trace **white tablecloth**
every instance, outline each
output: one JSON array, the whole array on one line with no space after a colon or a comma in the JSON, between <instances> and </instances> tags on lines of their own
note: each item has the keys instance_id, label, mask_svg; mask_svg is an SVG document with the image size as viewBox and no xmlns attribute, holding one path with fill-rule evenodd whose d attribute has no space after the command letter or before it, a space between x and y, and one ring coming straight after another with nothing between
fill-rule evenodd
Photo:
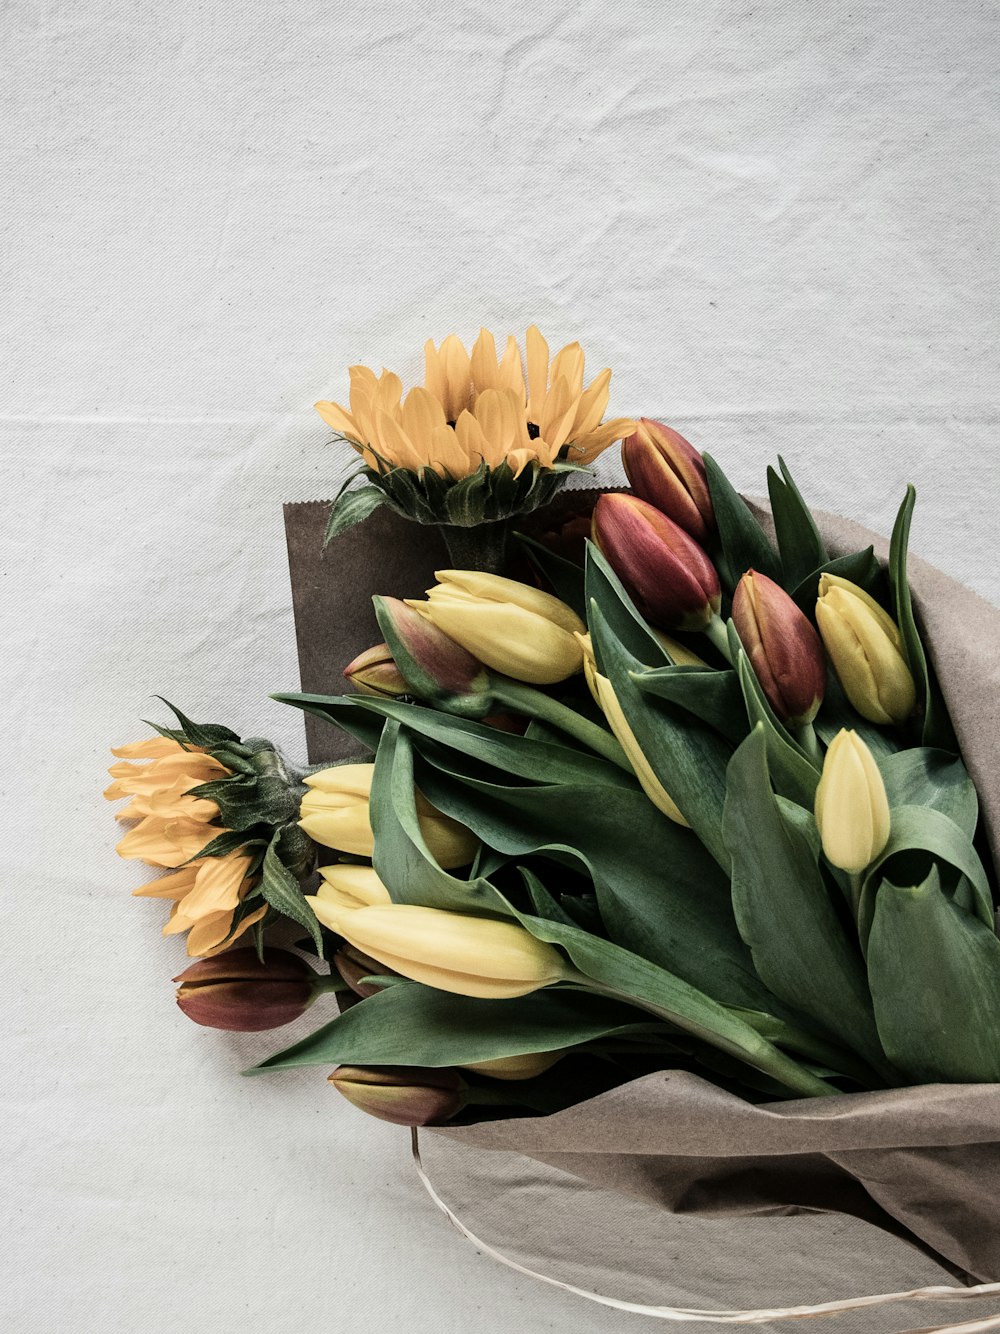
<instances>
[{"instance_id":1,"label":"white tablecloth","mask_svg":"<svg viewBox=\"0 0 1000 1334\"><path fill-rule=\"evenodd\" d=\"M651 1326L530 1284L480 1257L439 1219L408 1168L405 1134L356 1114L315 1072L242 1081L237 1072L287 1035L250 1041L193 1027L174 1006L170 977L184 965L181 943L159 937L163 905L129 899L142 870L114 858L112 815L100 795L107 746L142 734L137 717L163 717L160 692L192 714L301 748L301 718L266 695L297 684L280 502L331 495L346 464L310 404L346 394L346 366L359 361L418 375L424 339L539 324L556 347L579 336L594 368L614 367L612 411L661 415L719 458L741 488L762 491L764 462L782 452L811 501L886 530L907 479L919 486L914 548L997 603L997 8L970 0L861 0L852 6L727 2L515 5L246 0L236 5L11 0L0 15L4 49L4 274L2 393L5 763L3 1178L8 1224L0 1262L0 1324L12 1334L242 1334L242 1330L611 1331Z\"/></svg>"}]
</instances>

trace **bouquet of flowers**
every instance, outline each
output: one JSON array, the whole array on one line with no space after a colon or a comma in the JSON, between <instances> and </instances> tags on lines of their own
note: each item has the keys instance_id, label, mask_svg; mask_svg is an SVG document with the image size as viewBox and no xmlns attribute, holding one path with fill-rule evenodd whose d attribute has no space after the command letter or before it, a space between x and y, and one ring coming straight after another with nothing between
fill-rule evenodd
<instances>
[{"instance_id":1,"label":"bouquet of flowers","mask_svg":"<svg viewBox=\"0 0 1000 1334\"><path fill-rule=\"evenodd\" d=\"M331 611L360 651L330 662L328 633L313 679L343 671L351 690L276 695L310 716L314 764L296 768L267 741L176 715L150 739L117 749L109 798L130 798L119 817L135 821L117 850L166 871L136 892L173 901L165 933L185 933L193 964L178 976L180 1008L202 1025L252 1031L289 1023L327 993L336 995L315 1032L254 1068L260 1073L316 1064L355 1106L398 1125L435 1127L481 1147L588 1149L587 1130L612 1102L620 1113L590 1178L609 1184L608 1164L638 1141L664 1165L687 1177L709 1158L812 1155L816 1199L788 1197L766 1171L723 1192L722 1206L747 1213L789 1206L845 1210L905 1233L968 1282L1000 1279L1000 1238L992 1221L1000 1175L1000 951L991 845L997 818L995 686L975 659L976 626L962 617L972 656L941 653L929 602L917 613L907 569L913 488L905 492L885 561L812 514L783 461L768 471L769 514L739 497L717 462L654 419L605 421L610 371L584 386L584 352L574 343L554 356L535 328L500 354L485 330L469 353L455 336L428 346L426 383L404 395L398 376L352 367L349 407L316 405L363 464L325 514L326 554L296 591L300 645ZM629 490L556 491L619 439ZM991 716L969 719L969 685L995 700ZM370 592L378 628L358 610ZM897 1154L891 1182L877 1168Z\"/></svg>"}]
</instances>

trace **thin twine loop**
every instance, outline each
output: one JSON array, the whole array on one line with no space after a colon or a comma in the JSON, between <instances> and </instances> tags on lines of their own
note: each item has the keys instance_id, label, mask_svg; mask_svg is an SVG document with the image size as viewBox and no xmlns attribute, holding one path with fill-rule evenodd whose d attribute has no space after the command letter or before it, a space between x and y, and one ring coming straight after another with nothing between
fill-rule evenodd
<instances>
[{"instance_id":1,"label":"thin twine loop","mask_svg":"<svg viewBox=\"0 0 1000 1334\"><path fill-rule=\"evenodd\" d=\"M980 1284L966 1288L931 1286L911 1290L794 1307L738 1311L644 1305L607 1296L569 1283L525 1266L490 1245L471 1231L443 1200L431 1182L422 1162L417 1127L411 1129L411 1152L417 1174L430 1198L454 1228L478 1250L516 1272L596 1303L613 1309L663 1320L747 1325L834 1315L853 1310L911 1301L956 1301L1000 1296L1000 1282ZM927 1326L899 1333L904 1334L980 1334L1000 1328L1000 1314L955 1324Z\"/></svg>"}]
</instances>

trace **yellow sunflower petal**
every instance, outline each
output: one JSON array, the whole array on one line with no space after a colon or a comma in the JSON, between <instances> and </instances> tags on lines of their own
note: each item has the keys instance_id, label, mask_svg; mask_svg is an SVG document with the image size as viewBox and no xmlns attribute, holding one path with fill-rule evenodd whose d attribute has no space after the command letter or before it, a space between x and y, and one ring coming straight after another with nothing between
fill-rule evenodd
<instances>
[{"instance_id":1,"label":"yellow sunflower petal","mask_svg":"<svg viewBox=\"0 0 1000 1334\"><path fill-rule=\"evenodd\" d=\"M576 439L596 429L600 423L608 404L611 369L605 368L581 395L569 439Z\"/></svg>"},{"instance_id":2,"label":"yellow sunflower petal","mask_svg":"<svg viewBox=\"0 0 1000 1334\"><path fill-rule=\"evenodd\" d=\"M575 398L582 394L585 358L583 350L579 342L572 342L559 351L553 359L550 368L550 378L553 385L561 375L566 379Z\"/></svg>"},{"instance_id":3,"label":"yellow sunflower petal","mask_svg":"<svg viewBox=\"0 0 1000 1334\"><path fill-rule=\"evenodd\" d=\"M443 407L435 396L423 387L415 387L408 393L402 408L402 427L414 447L423 458L431 457L431 451L428 447L435 430L446 425L446 421Z\"/></svg>"},{"instance_id":4,"label":"yellow sunflower petal","mask_svg":"<svg viewBox=\"0 0 1000 1334\"><path fill-rule=\"evenodd\" d=\"M570 447L568 461L573 463L584 464L590 463L608 446L630 434L635 430L636 424L632 419L613 419L592 432L573 441Z\"/></svg>"},{"instance_id":5,"label":"yellow sunflower petal","mask_svg":"<svg viewBox=\"0 0 1000 1334\"><path fill-rule=\"evenodd\" d=\"M571 386L564 376L560 376L554 383L547 397L542 418L538 423L540 435L547 443L553 458L565 443L576 412L576 401Z\"/></svg>"},{"instance_id":6,"label":"yellow sunflower petal","mask_svg":"<svg viewBox=\"0 0 1000 1334\"><path fill-rule=\"evenodd\" d=\"M194 886L200 863L195 863L183 867L169 874L155 878L132 892L134 896L175 899L179 900L189 893Z\"/></svg>"},{"instance_id":7,"label":"yellow sunflower petal","mask_svg":"<svg viewBox=\"0 0 1000 1334\"><path fill-rule=\"evenodd\" d=\"M395 465L416 472L427 463L427 459L411 440L398 421L384 412L377 412L376 423L380 452L386 460Z\"/></svg>"},{"instance_id":8,"label":"yellow sunflower petal","mask_svg":"<svg viewBox=\"0 0 1000 1334\"><path fill-rule=\"evenodd\" d=\"M480 465L481 457L468 451L451 426L443 425L434 430L430 444L430 455L436 471L441 475L449 474L455 478L461 478L476 470Z\"/></svg>"},{"instance_id":9,"label":"yellow sunflower petal","mask_svg":"<svg viewBox=\"0 0 1000 1334\"><path fill-rule=\"evenodd\" d=\"M455 422L459 414L471 404L472 394L472 374L470 357L461 341L455 334L450 334L441 345L440 356L445 374L447 386L446 395L442 402L448 422Z\"/></svg>"},{"instance_id":10,"label":"yellow sunflower petal","mask_svg":"<svg viewBox=\"0 0 1000 1334\"><path fill-rule=\"evenodd\" d=\"M338 404L328 401L315 402L314 407L326 424L330 426L334 431L360 443L362 439L361 429L350 414Z\"/></svg>"},{"instance_id":11,"label":"yellow sunflower petal","mask_svg":"<svg viewBox=\"0 0 1000 1334\"><path fill-rule=\"evenodd\" d=\"M497 387L514 393L518 401L519 407L523 410L525 402L525 384L520 349L515 338L509 335L503 357L499 365Z\"/></svg>"},{"instance_id":12,"label":"yellow sunflower petal","mask_svg":"<svg viewBox=\"0 0 1000 1334\"><path fill-rule=\"evenodd\" d=\"M484 431L478 419L473 413L467 411L462 413L456 423L455 432L459 444L470 463L469 471L474 471L483 460L491 468L498 466L505 456L505 450L496 444Z\"/></svg>"},{"instance_id":13,"label":"yellow sunflower petal","mask_svg":"<svg viewBox=\"0 0 1000 1334\"><path fill-rule=\"evenodd\" d=\"M476 394L482 393L485 389L499 388L499 370L495 342L492 333L485 328L481 328L479 335L473 345L470 359L473 387Z\"/></svg>"},{"instance_id":14,"label":"yellow sunflower petal","mask_svg":"<svg viewBox=\"0 0 1000 1334\"><path fill-rule=\"evenodd\" d=\"M544 458L540 459L536 449L532 448L524 448L512 451L507 456L507 461L515 476L519 476L526 466L536 461L545 462Z\"/></svg>"},{"instance_id":15,"label":"yellow sunflower petal","mask_svg":"<svg viewBox=\"0 0 1000 1334\"><path fill-rule=\"evenodd\" d=\"M538 425L545 406L548 384L549 349L546 341L535 325L528 329L526 336L528 383L528 401L527 412L528 420Z\"/></svg>"},{"instance_id":16,"label":"yellow sunflower petal","mask_svg":"<svg viewBox=\"0 0 1000 1334\"><path fill-rule=\"evenodd\" d=\"M218 912L234 909L240 900L240 892L246 878L251 859L241 855L230 855L225 857L208 857L199 865L195 884L185 899L183 913L193 921Z\"/></svg>"},{"instance_id":17,"label":"yellow sunflower petal","mask_svg":"<svg viewBox=\"0 0 1000 1334\"><path fill-rule=\"evenodd\" d=\"M183 751L180 743L168 737L156 736L110 749L114 756L124 759L157 759ZM201 747L190 747L189 751L201 752Z\"/></svg>"}]
</instances>

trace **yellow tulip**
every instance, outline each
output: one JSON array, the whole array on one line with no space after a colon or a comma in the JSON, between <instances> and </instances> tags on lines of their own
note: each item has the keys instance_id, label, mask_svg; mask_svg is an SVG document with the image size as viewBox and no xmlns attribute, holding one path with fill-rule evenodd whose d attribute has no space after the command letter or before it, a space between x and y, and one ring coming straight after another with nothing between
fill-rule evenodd
<instances>
[{"instance_id":1,"label":"yellow tulip","mask_svg":"<svg viewBox=\"0 0 1000 1334\"><path fill-rule=\"evenodd\" d=\"M586 630L580 618L565 604L550 594L502 576L472 571L448 570L435 572L439 583L428 591L426 602L411 600L408 604L427 616L432 623L486 665L510 677L531 684L551 684L563 680L581 669L582 659L576 635Z\"/></svg>"},{"instance_id":2,"label":"yellow tulip","mask_svg":"<svg viewBox=\"0 0 1000 1334\"><path fill-rule=\"evenodd\" d=\"M612 732L622 748L645 794L658 809L676 823L689 828L688 822L655 774L625 716L610 679L598 672L590 635L579 635L578 639L583 650L585 679L595 701L603 712Z\"/></svg>"},{"instance_id":3,"label":"yellow tulip","mask_svg":"<svg viewBox=\"0 0 1000 1334\"><path fill-rule=\"evenodd\" d=\"M316 843L353 855L373 857L374 837L370 816L369 799L374 766L371 762L331 767L310 775L304 781L309 790L302 799L300 826ZM477 839L466 827L438 811L417 791L415 795L419 828L429 851L441 867L449 869L468 864L473 858L479 846Z\"/></svg>"},{"instance_id":4,"label":"yellow tulip","mask_svg":"<svg viewBox=\"0 0 1000 1334\"><path fill-rule=\"evenodd\" d=\"M496 1058L480 1062L463 1064L460 1068L486 1075L495 1079L511 1081L531 1079L545 1072L560 1060L565 1054L564 1050L529 1053Z\"/></svg>"},{"instance_id":5,"label":"yellow tulip","mask_svg":"<svg viewBox=\"0 0 1000 1334\"><path fill-rule=\"evenodd\" d=\"M848 580L829 574L820 577L816 615L817 625L838 677L853 706L868 721L881 724L901 723L913 712L916 701L914 681L905 659L902 639L898 626L883 608L865 591Z\"/></svg>"},{"instance_id":6,"label":"yellow tulip","mask_svg":"<svg viewBox=\"0 0 1000 1334\"><path fill-rule=\"evenodd\" d=\"M315 896L308 899L319 921L360 950L406 978L443 990L472 997L507 998L522 996L563 979L570 971L555 948L534 938L521 925L414 905L394 904L343 909Z\"/></svg>"},{"instance_id":7,"label":"yellow tulip","mask_svg":"<svg viewBox=\"0 0 1000 1334\"><path fill-rule=\"evenodd\" d=\"M318 868L323 881L317 890L317 897L338 907L350 909L381 903L390 903L391 899L387 889L372 866L342 863Z\"/></svg>"},{"instance_id":8,"label":"yellow tulip","mask_svg":"<svg viewBox=\"0 0 1000 1334\"><path fill-rule=\"evenodd\" d=\"M884 783L869 748L853 730L841 729L827 751L815 801L815 816L825 855L832 865L856 875L872 863L884 849L890 836L890 812Z\"/></svg>"}]
</instances>

